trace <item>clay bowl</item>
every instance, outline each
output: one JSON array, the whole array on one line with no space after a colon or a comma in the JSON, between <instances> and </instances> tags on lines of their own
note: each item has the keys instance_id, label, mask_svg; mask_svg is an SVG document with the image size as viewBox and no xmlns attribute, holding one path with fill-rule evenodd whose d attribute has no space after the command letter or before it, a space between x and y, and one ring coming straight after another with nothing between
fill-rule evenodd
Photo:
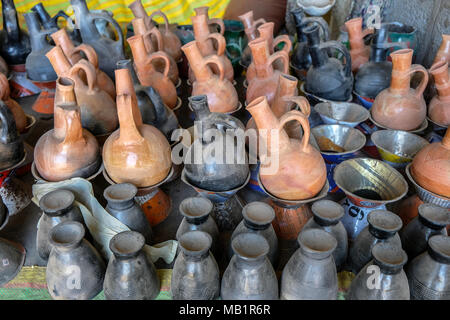
<instances>
[{"instance_id":1,"label":"clay bowl","mask_svg":"<svg viewBox=\"0 0 450 320\"><path fill-rule=\"evenodd\" d=\"M420 126L419 128L413 130L409 130L406 132L415 133L420 133L424 131L428 126L428 121L426 117L423 122ZM393 129L391 128L389 128L382 125L378 123L372 118L371 113L369 116L370 121L377 127L382 129L391 130Z\"/></svg>"},{"instance_id":2,"label":"clay bowl","mask_svg":"<svg viewBox=\"0 0 450 320\"><path fill-rule=\"evenodd\" d=\"M34 161L33 160L31 168L31 172L33 176L38 183L41 182L49 183L52 181L48 181L43 178L39 173L37 169ZM84 178L89 181L90 181L96 178L104 169L104 167L102 163L99 168L94 174L87 178Z\"/></svg>"},{"instance_id":3,"label":"clay bowl","mask_svg":"<svg viewBox=\"0 0 450 320\"><path fill-rule=\"evenodd\" d=\"M322 16L326 14L334 5L336 1L337 0L297 0L297 2L298 6L302 8L308 15L313 16Z\"/></svg>"},{"instance_id":4,"label":"clay bowl","mask_svg":"<svg viewBox=\"0 0 450 320\"><path fill-rule=\"evenodd\" d=\"M322 120L326 124L340 124L345 125L350 127L354 127L368 119L370 114L368 110L358 104L345 102L341 103L337 102L332 103L328 102L322 102L314 106L315 111L319 114Z\"/></svg>"}]
</instances>

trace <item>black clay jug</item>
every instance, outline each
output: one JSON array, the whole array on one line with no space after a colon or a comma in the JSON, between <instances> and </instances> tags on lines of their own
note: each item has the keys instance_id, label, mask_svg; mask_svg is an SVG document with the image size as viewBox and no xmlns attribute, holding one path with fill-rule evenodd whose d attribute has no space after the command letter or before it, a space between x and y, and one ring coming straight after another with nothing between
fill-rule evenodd
<instances>
[{"instance_id":1,"label":"black clay jug","mask_svg":"<svg viewBox=\"0 0 450 320\"><path fill-rule=\"evenodd\" d=\"M158 92L153 87L141 85L132 64L132 60L121 60L117 62L117 69L128 69L130 72L135 92L137 97L138 107L141 113L143 123L146 124L152 125L159 129L166 137L170 142L172 132L179 127L178 120L173 110L166 106Z\"/></svg>"},{"instance_id":2,"label":"black clay jug","mask_svg":"<svg viewBox=\"0 0 450 320\"><path fill-rule=\"evenodd\" d=\"M336 101L346 101L351 97L353 85L353 77L351 69L351 59L349 51L340 43L336 41L331 41L320 43L319 27L315 25L304 27L303 31L306 35L310 54L312 60L312 64L307 73L305 83L305 88L307 92L321 98ZM336 58L328 57L327 50L323 49L334 49L338 51L344 56L345 64Z\"/></svg>"},{"instance_id":3,"label":"black clay jug","mask_svg":"<svg viewBox=\"0 0 450 320\"><path fill-rule=\"evenodd\" d=\"M57 76L49 60L45 55L49 51L54 47L47 42L47 37L58 29L51 29L41 30L41 29L37 12L30 12L24 14L24 15L28 29L32 50L26 59L25 65L28 78L34 81L56 81Z\"/></svg>"},{"instance_id":4,"label":"black clay jug","mask_svg":"<svg viewBox=\"0 0 450 320\"><path fill-rule=\"evenodd\" d=\"M380 29L376 30L372 45L372 49L370 61L361 66L355 76L355 92L359 95L365 98L374 99L381 91L390 86L392 67L392 62L387 61L387 55L388 49L392 46L387 44L387 31L384 27Z\"/></svg>"},{"instance_id":5,"label":"black clay jug","mask_svg":"<svg viewBox=\"0 0 450 320\"><path fill-rule=\"evenodd\" d=\"M291 60L291 65L295 72L297 76L300 80L304 81L308 70L312 63L311 55L310 54L306 36L302 30L309 25L316 24L322 31L323 41L329 41L329 29L328 25L324 19L320 17L306 17L303 9L298 7L291 10L291 14L295 22L297 33L297 43L294 48Z\"/></svg>"},{"instance_id":6,"label":"black clay jug","mask_svg":"<svg viewBox=\"0 0 450 320\"><path fill-rule=\"evenodd\" d=\"M187 153L184 162L184 166L187 180L198 188L216 192L232 190L244 184L248 176L249 172L247 157L245 150L245 140L240 138L244 137L244 132L245 128L241 121L232 116L221 113L210 112L206 95L199 95L188 98L195 115L195 129L194 141ZM227 144L228 140L234 143L233 148ZM230 153L232 153L232 161L230 161Z\"/></svg>"},{"instance_id":7,"label":"black clay jug","mask_svg":"<svg viewBox=\"0 0 450 320\"><path fill-rule=\"evenodd\" d=\"M3 171L19 163L24 157L24 145L17 132L14 118L12 113L7 105L2 101L0 101L0 121L1 125L0 138L0 171Z\"/></svg>"},{"instance_id":8,"label":"black clay jug","mask_svg":"<svg viewBox=\"0 0 450 320\"><path fill-rule=\"evenodd\" d=\"M119 24L108 14L96 13L89 11L85 0L71 0L70 2L74 10L77 26L80 30L81 36L83 43L88 44L94 48L98 56L99 65L100 69L107 73L110 78L115 79L114 69L115 71L117 61L125 59L123 41L123 35ZM95 20L105 20L113 26L118 35L118 40L116 41L101 35L96 27Z\"/></svg>"},{"instance_id":9,"label":"black clay jug","mask_svg":"<svg viewBox=\"0 0 450 320\"><path fill-rule=\"evenodd\" d=\"M4 58L8 65L17 65L24 64L27 56L31 51L31 46L29 37L27 32L21 29L20 30L17 13L13 0L2 0L2 7L3 29L0 34L0 55Z\"/></svg>"}]
</instances>

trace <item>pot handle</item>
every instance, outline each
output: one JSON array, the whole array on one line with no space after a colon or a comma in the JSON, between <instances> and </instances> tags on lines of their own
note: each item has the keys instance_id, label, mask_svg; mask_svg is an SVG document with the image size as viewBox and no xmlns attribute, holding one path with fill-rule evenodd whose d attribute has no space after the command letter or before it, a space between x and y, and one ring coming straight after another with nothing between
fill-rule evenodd
<instances>
[{"instance_id":1,"label":"pot handle","mask_svg":"<svg viewBox=\"0 0 450 320\"><path fill-rule=\"evenodd\" d=\"M220 29L219 32L222 35L224 35L225 30L225 26L223 20L219 18L212 18L208 20L208 25L212 25L214 24L218 25Z\"/></svg>"},{"instance_id":2,"label":"pot handle","mask_svg":"<svg viewBox=\"0 0 450 320\"><path fill-rule=\"evenodd\" d=\"M98 57L96 51L89 45L83 43L74 48L74 49L70 54L71 56L76 53L83 52L88 60L94 67L96 69L98 69Z\"/></svg>"},{"instance_id":3,"label":"pot handle","mask_svg":"<svg viewBox=\"0 0 450 320\"><path fill-rule=\"evenodd\" d=\"M149 86L138 86L136 89L136 94L142 93L143 94L148 97L148 98L152 103L155 112L156 122L159 123L163 123L168 120L167 119L167 110L165 105L160 95L153 87Z\"/></svg>"},{"instance_id":4,"label":"pot handle","mask_svg":"<svg viewBox=\"0 0 450 320\"><path fill-rule=\"evenodd\" d=\"M158 48L155 48L155 52L160 51L164 51L164 42L161 33L158 28L153 28L147 32L144 36L144 39L148 37L148 40L152 43L151 35L153 35L156 37L157 43ZM146 47L147 52L150 53L149 50L149 49L151 49Z\"/></svg>"},{"instance_id":5,"label":"pot handle","mask_svg":"<svg viewBox=\"0 0 450 320\"><path fill-rule=\"evenodd\" d=\"M265 19L264 18L260 18L256 20L255 20L252 27L255 29L259 28L257 27L265 23L267 23Z\"/></svg>"},{"instance_id":6,"label":"pot handle","mask_svg":"<svg viewBox=\"0 0 450 320\"><path fill-rule=\"evenodd\" d=\"M327 23L323 18L319 17L307 17L303 19L304 23L302 23L302 25L311 23L312 24L317 24L322 31L323 33L323 41L325 42L329 40L329 27Z\"/></svg>"},{"instance_id":7,"label":"pot handle","mask_svg":"<svg viewBox=\"0 0 450 320\"><path fill-rule=\"evenodd\" d=\"M80 111L77 105L75 110L65 110L64 113L65 125L66 129L65 136L64 140L60 143L60 147L61 146L69 144L72 144L79 141L85 141L83 134L83 130L81 122L81 116Z\"/></svg>"},{"instance_id":8,"label":"pot handle","mask_svg":"<svg viewBox=\"0 0 450 320\"><path fill-rule=\"evenodd\" d=\"M6 77L3 73L0 73L0 100L1 100L5 101L9 99L10 95L10 90L9 83Z\"/></svg>"},{"instance_id":9,"label":"pot handle","mask_svg":"<svg viewBox=\"0 0 450 320\"><path fill-rule=\"evenodd\" d=\"M328 48L333 48L337 50L342 54L344 55L345 59L344 71L346 76L350 77L352 72L351 70L351 66L352 62L351 61L351 57L349 51L340 43L334 40L330 41L324 42L319 45L320 50Z\"/></svg>"},{"instance_id":10,"label":"pot handle","mask_svg":"<svg viewBox=\"0 0 450 320\"><path fill-rule=\"evenodd\" d=\"M268 65L272 65L276 60L281 59L283 63L283 67L284 67L282 72L288 74L289 74L289 58L288 54L284 51L277 51L270 56L268 60Z\"/></svg>"},{"instance_id":11,"label":"pot handle","mask_svg":"<svg viewBox=\"0 0 450 320\"><path fill-rule=\"evenodd\" d=\"M291 110L279 118L279 125L278 130L281 131L286 123L293 120L297 120L301 125L303 129L304 133L304 134L301 141L301 148L303 152L307 152L309 147L310 131L310 127L308 119L304 113L296 110Z\"/></svg>"},{"instance_id":12,"label":"pot handle","mask_svg":"<svg viewBox=\"0 0 450 320\"><path fill-rule=\"evenodd\" d=\"M287 96L282 99L286 102L292 102L299 106L300 109L303 114L307 117L309 117L311 112L311 108L309 103L308 101L305 97L301 96Z\"/></svg>"},{"instance_id":13,"label":"pot handle","mask_svg":"<svg viewBox=\"0 0 450 320\"><path fill-rule=\"evenodd\" d=\"M123 40L124 42L122 31L119 25L116 20L115 20L110 16L107 14L104 15L100 13L95 13L91 12L92 19L93 21L96 19L101 19L105 20L111 24L116 31L119 39L115 42L117 42L123 45Z\"/></svg>"},{"instance_id":14,"label":"pot handle","mask_svg":"<svg viewBox=\"0 0 450 320\"><path fill-rule=\"evenodd\" d=\"M73 77L78 76L78 71L83 70L86 74L88 90L92 93L95 89L96 79L96 71L92 65L87 61L83 59L78 62L70 69L68 73L68 77L75 81Z\"/></svg>"},{"instance_id":15,"label":"pot handle","mask_svg":"<svg viewBox=\"0 0 450 320\"><path fill-rule=\"evenodd\" d=\"M133 144L140 141L144 139L139 132L133 114L133 103L131 95L125 94L123 95L118 95L116 99L120 130L118 140L121 140L121 143L126 144Z\"/></svg>"},{"instance_id":16,"label":"pot handle","mask_svg":"<svg viewBox=\"0 0 450 320\"><path fill-rule=\"evenodd\" d=\"M213 39L217 41L218 45L217 51L217 55L220 56L224 55L226 47L226 41L224 37L221 34L217 33L212 33L208 35L207 39Z\"/></svg>"},{"instance_id":17,"label":"pot handle","mask_svg":"<svg viewBox=\"0 0 450 320\"><path fill-rule=\"evenodd\" d=\"M415 93L418 98L420 98L423 94L423 93L427 86L429 79L429 75L426 69L421 65L417 64L413 64L410 69L408 73L408 77L409 76L417 72L419 72L423 74L423 76L420 83L416 89L415 88Z\"/></svg>"},{"instance_id":18,"label":"pot handle","mask_svg":"<svg viewBox=\"0 0 450 320\"><path fill-rule=\"evenodd\" d=\"M17 130L13 114L4 101L0 101L0 113L1 131L1 135L0 139L3 144L7 144L16 141L18 138Z\"/></svg>"},{"instance_id":19,"label":"pot handle","mask_svg":"<svg viewBox=\"0 0 450 320\"><path fill-rule=\"evenodd\" d=\"M288 35L278 35L274 40L273 45L273 49L275 49L277 45L281 43L285 43L285 45L282 50L288 54L289 54L290 51L292 47L292 43Z\"/></svg>"},{"instance_id":20,"label":"pot handle","mask_svg":"<svg viewBox=\"0 0 450 320\"><path fill-rule=\"evenodd\" d=\"M376 31L375 30L374 28L367 28L363 30L362 33L363 38L365 38L367 35L372 34Z\"/></svg>"},{"instance_id":21,"label":"pot handle","mask_svg":"<svg viewBox=\"0 0 450 320\"><path fill-rule=\"evenodd\" d=\"M223 63L217 55L211 55L204 58L204 64L205 66L209 64L214 64L218 67L219 71L219 76L221 81L223 81L225 76L225 68Z\"/></svg>"},{"instance_id":22,"label":"pot handle","mask_svg":"<svg viewBox=\"0 0 450 320\"><path fill-rule=\"evenodd\" d=\"M150 22L154 16L160 16L164 19L165 27L165 32L168 33L169 31L169 22L167 16L160 10L156 10L158 11L154 11L149 17Z\"/></svg>"},{"instance_id":23,"label":"pot handle","mask_svg":"<svg viewBox=\"0 0 450 320\"><path fill-rule=\"evenodd\" d=\"M168 56L165 52L161 51L159 51L151 54L150 55L148 58L148 63L151 63L153 60L158 59L162 59L165 61L165 65L163 73L164 77L168 77L169 70L170 66L170 61Z\"/></svg>"}]
</instances>

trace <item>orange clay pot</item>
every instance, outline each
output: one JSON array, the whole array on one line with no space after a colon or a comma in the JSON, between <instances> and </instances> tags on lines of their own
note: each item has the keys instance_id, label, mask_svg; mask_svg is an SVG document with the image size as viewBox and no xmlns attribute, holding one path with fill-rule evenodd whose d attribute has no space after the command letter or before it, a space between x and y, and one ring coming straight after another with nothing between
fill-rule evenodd
<instances>
[{"instance_id":1,"label":"orange clay pot","mask_svg":"<svg viewBox=\"0 0 450 320\"><path fill-rule=\"evenodd\" d=\"M403 227L404 227L416 217L418 216L418 208L421 204L425 203L417 196L419 195L415 194L405 199L401 202L399 206L398 213L399 217L401 218L403 223Z\"/></svg>"},{"instance_id":2,"label":"orange clay pot","mask_svg":"<svg viewBox=\"0 0 450 320\"><path fill-rule=\"evenodd\" d=\"M444 61L448 63L450 63L450 35L444 34L442 34L442 41L437 53L436 54L433 64L435 64L440 61Z\"/></svg>"},{"instance_id":3,"label":"orange clay pot","mask_svg":"<svg viewBox=\"0 0 450 320\"><path fill-rule=\"evenodd\" d=\"M447 127L450 123L450 81L448 65L447 61L439 61L430 68L430 73L434 76L435 84L438 94L433 98L429 104L428 113L429 116L432 121L442 126Z\"/></svg>"},{"instance_id":4,"label":"orange clay pot","mask_svg":"<svg viewBox=\"0 0 450 320\"><path fill-rule=\"evenodd\" d=\"M345 25L348 32L350 47L350 51L352 66L352 70L355 74L359 70L360 66L361 66L369 61L371 49L370 46L366 46L364 43L364 37L375 32L373 28L362 30L363 19L360 17L346 21Z\"/></svg>"},{"instance_id":5,"label":"orange clay pot","mask_svg":"<svg viewBox=\"0 0 450 320\"><path fill-rule=\"evenodd\" d=\"M298 207L283 207L277 204L271 200L269 200L268 203L275 211L275 218L272 222L273 227L279 239L290 240L296 240L300 232L308 221L313 215L311 210L308 204L302 205Z\"/></svg>"},{"instance_id":6,"label":"orange clay pot","mask_svg":"<svg viewBox=\"0 0 450 320\"><path fill-rule=\"evenodd\" d=\"M218 25L219 27L219 34L224 35L225 30L225 26L223 20L219 18L209 18L209 13L208 15L209 7L207 6L204 6L200 7L194 8L194 11L198 17L200 15L204 15L206 16L208 21L208 25L210 26L210 31L211 33L215 33L213 25Z\"/></svg>"},{"instance_id":7,"label":"orange clay pot","mask_svg":"<svg viewBox=\"0 0 450 320\"><path fill-rule=\"evenodd\" d=\"M6 76L2 73L0 73L0 98L8 107L13 115L15 122L17 131L20 133L24 132L27 124L27 119L25 114L22 108L15 100L10 97L10 90L9 83Z\"/></svg>"},{"instance_id":8,"label":"orange clay pot","mask_svg":"<svg viewBox=\"0 0 450 320\"><path fill-rule=\"evenodd\" d=\"M76 103L74 88L74 83L70 78L58 77L56 84L56 91L59 98L54 109L54 129L48 131L41 136L37 142L34 151L34 159L37 171L45 180L52 181L61 181L75 177L79 177L86 178L92 176L99 168L101 164L100 149L97 141L93 135L87 130L82 128L80 110Z\"/></svg>"},{"instance_id":9,"label":"orange clay pot","mask_svg":"<svg viewBox=\"0 0 450 320\"><path fill-rule=\"evenodd\" d=\"M56 45L61 47L64 54L72 66L82 59L80 52L83 52L87 59L94 67L96 71L97 83L98 87L106 92L114 99L116 93L114 83L110 77L106 73L99 69L97 53L95 51L92 47L86 44L80 44L79 46L75 47L67 33L66 29L63 28L56 32L51 35L52 38Z\"/></svg>"},{"instance_id":10,"label":"orange clay pot","mask_svg":"<svg viewBox=\"0 0 450 320\"><path fill-rule=\"evenodd\" d=\"M246 13L239 16L237 17L240 19L244 26L244 30L246 34L247 38L249 42L257 38L258 35L256 31L257 31L258 26L263 24L267 21L263 18L259 18L261 19L254 20L254 15L252 10Z\"/></svg>"},{"instance_id":11,"label":"orange clay pot","mask_svg":"<svg viewBox=\"0 0 450 320\"><path fill-rule=\"evenodd\" d=\"M450 198L450 130L447 128L446 134L441 142L436 142L428 145L418 152L413 159L411 166L411 174L415 181L422 187L429 191L445 197Z\"/></svg>"},{"instance_id":12,"label":"orange clay pot","mask_svg":"<svg viewBox=\"0 0 450 320\"><path fill-rule=\"evenodd\" d=\"M157 129L151 125L143 124L141 116L135 98L135 93L127 94L126 92L132 88L119 84L122 80L127 83L131 83L131 76L128 69L119 69L115 71L118 90L117 93L117 106L120 126L106 141L103 148L103 161L106 171L111 179L117 183L131 183L139 187L148 187L157 184L166 178L172 165L171 160L171 148L165 136Z\"/></svg>"},{"instance_id":13,"label":"orange clay pot","mask_svg":"<svg viewBox=\"0 0 450 320\"><path fill-rule=\"evenodd\" d=\"M374 120L378 123L388 128L398 130L413 130L419 127L425 119L426 115L426 104L423 97L423 93L427 85L429 76L427 71L422 65L411 65L413 52L413 49L402 49L391 53L393 67L390 87L383 90L376 97L371 109L371 113ZM410 83L411 75L416 72L421 72L423 77L419 85L415 90L410 87Z\"/></svg>"},{"instance_id":14,"label":"orange clay pot","mask_svg":"<svg viewBox=\"0 0 450 320\"><path fill-rule=\"evenodd\" d=\"M206 95L210 111L226 113L236 110L238 106L238 97L235 87L225 77L225 69L222 61L217 55L210 55L206 57L203 57L197 45L197 41L192 41L181 47L186 56L195 76L195 81L192 85L193 89L192 90L191 96ZM213 73L209 66L210 64L214 64L219 69L219 76Z\"/></svg>"},{"instance_id":15,"label":"orange clay pot","mask_svg":"<svg viewBox=\"0 0 450 320\"><path fill-rule=\"evenodd\" d=\"M166 105L173 110L177 104L177 92L174 84L168 77L170 66L170 60L168 56L165 52L160 51L152 53L147 52L145 46L144 37L140 35L136 35L127 39L131 49L134 61L136 72L142 85L153 87L160 95ZM165 62L164 72L162 73L157 71L152 62L154 59L161 59Z\"/></svg>"},{"instance_id":16,"label":"orange clay pot","mask_svg":"<svg viewBox=\"0 0 450 320\"><path fill-rule=\"evenodd\" d=\"M266 98L261 96L250 103L247 108L255 120L259 133L259 137L267 148L267 151L259 149L259 157L261 161L260 174L261 181L265 188L273 195L281 199L288 200L302 200L314 197L323 187L326 181L326 169L324 161L320 153L313 147L309 144L310 130L308 119L306 115L301 112L293 110L286 113L278 120L270 108ZM294 139L289 139L283 127L288 122L292 120L299 121L304 131L304 135L301 141ZM278 139L276 139L276 133L278 133ZM260 131L265 129L269 131Z\"/></svg>"}]
</instances>

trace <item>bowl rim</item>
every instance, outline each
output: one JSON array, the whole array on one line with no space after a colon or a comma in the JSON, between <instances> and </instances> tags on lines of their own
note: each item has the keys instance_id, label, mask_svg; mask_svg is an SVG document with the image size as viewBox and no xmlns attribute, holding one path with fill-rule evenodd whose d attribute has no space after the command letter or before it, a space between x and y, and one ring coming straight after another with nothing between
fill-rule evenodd
<instances>
[{"instance_id":1,"label":"bowl rim","mask_svg":"<svg viewBox=\"0 0 450 320\"><path fill-rule=\"evenodd\" d=\"M321 154L330 155L330 156L335 155L344 155L354 153L362 149L365 145L367 141L366 136L359 130L353 127L341 124L324 124L322 125L318 125L311 129L311 132L317 140L316 136L313 131L317 131L320 128L324 127L335 126L343 127L348 130L350 131L354 131L358 132L356 134L363 138L362 142L363 142L359 147L348 151L342 152L326 152L319 150ZM319 148L320 150L320 145Z\"/></svg>"},{"instance_id":2,"label":"bowl rim","mask_svg":"<svg viewBox=\"0 0 450 320\"><path fill-rule=\"evenodd\" d=\"M369 119L370 113L365 107L359 104L351 102L320 102L314 106L314 109L320 116L324 116L337 122L336 123L336 124L349 123L354 124L358 124L363 122ZM338 107L336 106L343 105L349 105L350 108L358 109L362 110L361 114L365 114L361 116L362 120L355 121L351 121L339 120L329 115L325 114L324 114L323 110L319 110L321 109L316 106L322 105L326 105L329 104L331 108Z\"/></svg>"}]
</instances>

